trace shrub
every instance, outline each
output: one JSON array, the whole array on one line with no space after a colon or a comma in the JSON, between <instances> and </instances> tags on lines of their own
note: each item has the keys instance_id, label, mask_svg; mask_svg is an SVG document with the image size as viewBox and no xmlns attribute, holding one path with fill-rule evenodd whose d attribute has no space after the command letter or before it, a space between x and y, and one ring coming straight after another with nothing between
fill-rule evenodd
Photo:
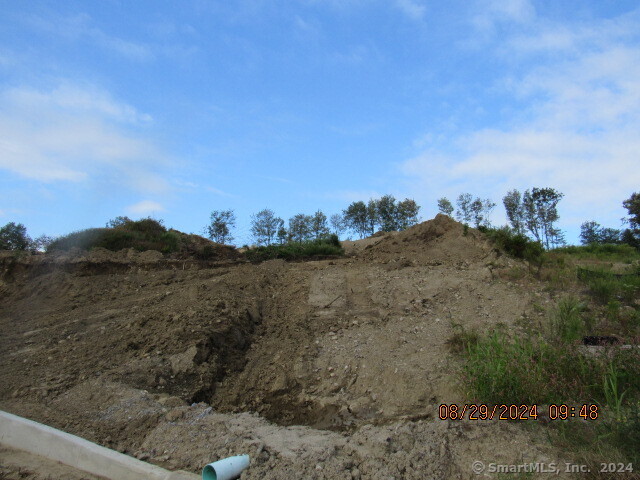
<instances>
[{"instance_id":1,"label":"shrub","mask_svg":"<svg viewBox=\"0 0 640 480\"><path fill-rule=\"evenodd\" d=\"M165 253L170 253L179 250L181 245L181 235L175 231L167 231L160 221L149 218L136 221L129 221L113 222L116 226L112 228L92 228L71 233L55 240L47 247L47 251L68 250L75 248L86 250L97 247L101 247L113 251L130 248L140 251L155 250Z\"/></svg>"},{"instance_id":2,"label":"shrub","mask_svg":"<svg viewBox=\"0 0 640 480\"><path fill-rule=\"evenodd\" d=\"M256 262L279 258L287 260L293 260L321 256L339 256L345 254L336 235L332 235L327 238L303 242L293 242L282 245L274 245L262 246L247 250L244 255L251 261Z\"/></svg>"},{"instance_id":3,"label":"shrub","mask_svg":"<svg viewBox=\"0 0 640 480\"><path fill-rule=\"evenodd\" d=\"M505 226L500 228L487 228L483 231L494 243L496 247L513 257L524 259L535 264L540 264L544 250L542 246L539 242L535 242L531 240L525 235L517 233L509 227Z\"/></svg>"},{"instance_id":4,"label":"shrub","mask_svg":"<svg viewBox=\"0 0 640 480\"><path fill-rule=\"evenodd\" d=\"M86 250L94 247L103 237L108 230L107 228L92 228L78 231L59 237L49 244L46 250L47 252L56 251L66 251L75 248Z\"/></svg>"}]
</instances>

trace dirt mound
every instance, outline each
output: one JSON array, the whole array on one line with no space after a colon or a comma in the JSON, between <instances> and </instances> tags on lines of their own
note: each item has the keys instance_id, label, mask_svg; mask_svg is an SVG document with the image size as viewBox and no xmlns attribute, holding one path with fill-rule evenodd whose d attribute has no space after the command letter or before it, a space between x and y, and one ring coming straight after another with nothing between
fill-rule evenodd
<instances>
[{"instance_id":1,"label":"dirt mound","mask_svg":"<svg viewBox=\"0 0 640 480\"><path fill-rule=\"evenodd\" d=\"M408 265L450 264L467 263L487 259L493 254L494 250L482 233L474 229L468 228L445 215L438 214L434 219L421 223L401 232L394 232L364 240L369 243L362 249L361 257L367 261L384 263L393 262L403 262Z\"/></svg>"},{"instance_id":2,"label":"dirt mound","mask_svg":"<svg viewBox=\"0 0 640 480\"><path fill-rule=\"evenodd\" d=\"M225 260L210 262L170 259L151 253L94 251L87 253L0 259L0 407L170 468L198 470L207 462L228 455L247 452L256 460L242 478L475 478L469 467L473 460L521 463L523 458L543 462L551 453L517 425L499 423L449 422L437 418L440 403L464 403L466 398L456 381L459 361L446 346L456 324L485 329L500 323L515 330L519 317L537 315L535 307L547 299L541 291L496 278L491 270L498 262L481 234L442 216L403 232L377 236L354 257L294 263L275 260L254 264Z\"/></svg>"},{"instance_id":3,"label":"dirt mound","mask_svg":"<svg viewBox=\"0 0 640 480\"><path fill-rule=\"evenodd\" d=\"M62 271L84 275L124 273L134 271L193 269L212 268L222 265L242 261L242 256L234 247L216 244L203 239L205 243L197 244L199 237L194 235L194 243L187 243L183 252L167 256L156 250L138 251L132 248L119 250L115 252L99 247L87 251L75 248L68 251L57 251L50 254L31 254L0 251L0 279L5 281L22 277L27 273L31 278L49 273Z\"/></svg>"}]
</instances>

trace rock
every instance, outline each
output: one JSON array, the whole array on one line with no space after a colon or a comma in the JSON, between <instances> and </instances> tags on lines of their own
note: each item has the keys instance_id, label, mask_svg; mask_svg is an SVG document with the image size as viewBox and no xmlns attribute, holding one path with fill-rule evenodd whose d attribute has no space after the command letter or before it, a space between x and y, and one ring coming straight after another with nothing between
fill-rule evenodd
<instances>
[{"instance_id":1,"label":"rock","mask_svg":"<svg viewBox=\"0 0 640 480\"><path fill-rule=\"evenodd\" d=\"M170 422L174 422L184 417L184 412L181 410L170 410L165 416L166 419Z\"/></svg>"}]
</instances>

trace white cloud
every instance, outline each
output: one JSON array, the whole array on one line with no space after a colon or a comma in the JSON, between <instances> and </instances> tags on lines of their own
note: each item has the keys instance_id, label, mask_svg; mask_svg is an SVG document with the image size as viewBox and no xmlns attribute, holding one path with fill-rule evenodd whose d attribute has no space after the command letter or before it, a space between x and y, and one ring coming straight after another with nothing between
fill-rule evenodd
<instances>
[{"instance_id":1,"label":"white cloud","mask_svg":"<svg viewBox=\"0 0 640 480\"><path fill-rule=\"evenodd\" d=\"M139 61L152 59L154 56L149 46L136 42L123 39L113 35L109 35L100 29L92 25L92 18L87 14L81 13L73 16L61 16L46 18L35 16L29 18L28 20L31 25L39 29L71 40L78 41L87 39L100 47L130 59Z\"/></svg>"},{"instance_id":2,"label":"white cloud","mask_svg":"<svg viewBox=\"0 0 640 480\"><path fill-rule=\"evenodd\" d=\"M9 89L0 93L0 167L27 178L45 182L60 181L78 182L91 180L98 182L109 177L138 191L156 193L167 190L157 172L157 166L167 162L166 157L150 141L139 136L135 131L137 125L150 121L150 116L140 113L133 107L113 99L108 93L94 87L77 86L67 82L49 90L39 90L27 87Z\"/></svg>"},{"instance_id":3,"label":"white cloud","mask_svg":"<svg viewBox=\"0 0 640 480\"><path fill-rule=\"evenodd\" d=\"M63 110L75 115L87 113L97 114L119 122L146 123L152 120L151 115L138 113L132 106L115 101L107 92L90 85L82 86L62 82L50 91L41 91L36 89L25 87L9 89L2 93L2 98L7 103L26 108L50 110L54 109Z\"/></svg>"},{"instance_id":4,"label":"white cloud","mask_svg":"<svg viewBox=\"0 0 640 480\"><path fill-rule=\"evenodd\" d=\"M422 4L414 0L395 0L396 6L406 15L410 18L414 20L422 20L426 12L426 7Z\"/></svg>"},{"instance_id":5,"label":"white cloud","mask_svg":"<svg viewBox=\"0 0 640 480\"><path fill-rule=\"evenodd\" d=\"M233 197L235 196L224 191L214 187L206 186L208 187L205 187L206 190L217 195L227 197Z\"/></svg>"},{"instance_id":6,"label":"white cloud","mask_svg":"<svg viewBox=\"0 0 640 480\"><path fill-rule=\"evenodd\" d=\"M640 170L638 161L640 121L640 44L625 40L631 16L623 22L612 21L604 25L563 27L555 31L546 27L535 32L528 38L522 35L504 39L512 53L525 55L520 66L525 66L525 74L505 78L505 94L520 105L526 105L509 125L475 130L449 139L450 148L446 151L437 151L428 147L421 153L403 163L400 168L413 182L429 189L436 195L460 193L466 191L499 201L508 189L551 186L566 194L559 207L566 225L575 229L582 221L593 219L617 228L624 212L620 203L640 186ZM536 57L537 63L533 67L526 63L528 53L536 54L545 49L567 52L571 55ZM636 15L635 31L640 31L640 20ZM430 136L428 131L422 138L428 141ZM541 50L529 48L537 43Z\"/></svg>"},{"instance_id":7,"label":"white cloud","mask_svg":"<svg viewBox=\"0 0 640 480\"><path fill-rule=\"evenodd\" d=\"M148 200L144 200L134 204L126 207L125 211L130 215L148 215L166 210L160 203Z\"/></svg>"},{"instance_id":8,"label":"white cloud","mask_svg":"<svg viewBox=\"0 0 640 480\"><path fill-rule=\"evenodd\" d=\"M516 23L523 24L531 22L536 16L536 12L534 7L530 0L484 0L478 3L478 13L472 17L472 25L478 30L485 33L493 33L497 24L504 23Z\"/></svg>"}]
</instances>

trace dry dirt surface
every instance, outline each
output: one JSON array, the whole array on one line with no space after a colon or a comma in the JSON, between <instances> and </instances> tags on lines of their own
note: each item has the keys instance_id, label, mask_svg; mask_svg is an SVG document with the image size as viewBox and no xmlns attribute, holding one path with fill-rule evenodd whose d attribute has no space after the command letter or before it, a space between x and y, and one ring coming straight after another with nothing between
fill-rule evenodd
<instances>
[{"instance_id":1,"label":"dry dirt surface","mask_svg":"<svg viewBox=\"0 0 640 480\"><path fill-rule=\"evenodd\" d=\"M51 480L55 479L66 480L106 480L105 477L101 477L89 474L52 460L22 451L0 446L0 479L7 480Z\"/></svg>"},{"instance_id":2,"label":"dry dirt surface","mask_svg":"<svg viewBox=\"0 0 640 480\"><path fill-rule=\"evenodd\" d=\"M550 300L533 284L524 285L501 279L500 271L512 267L515 262L497 254L480 232L470 229L466 236L460 224L442 215L402 232L382 234L357 242L345 242L347 257L329 260L287 263L277 260L254 264L230 257L208 260L165 260L159 252L77 252L61 256L1 257L0 267L0 408L69 432L166 468L199 472L206 463L231 455L249 453L252 466L242 474L242 479L477 479L470 468L474 460L500 463L557 462L561 458L535 430L514 422L449 421L437 418L440 403L464 403L467 398L457 380L460 361L446 346L456 324L485 330L501 323L516 331L518 319L538 316L533 306Z\"/></svg>"}]
</instances>

